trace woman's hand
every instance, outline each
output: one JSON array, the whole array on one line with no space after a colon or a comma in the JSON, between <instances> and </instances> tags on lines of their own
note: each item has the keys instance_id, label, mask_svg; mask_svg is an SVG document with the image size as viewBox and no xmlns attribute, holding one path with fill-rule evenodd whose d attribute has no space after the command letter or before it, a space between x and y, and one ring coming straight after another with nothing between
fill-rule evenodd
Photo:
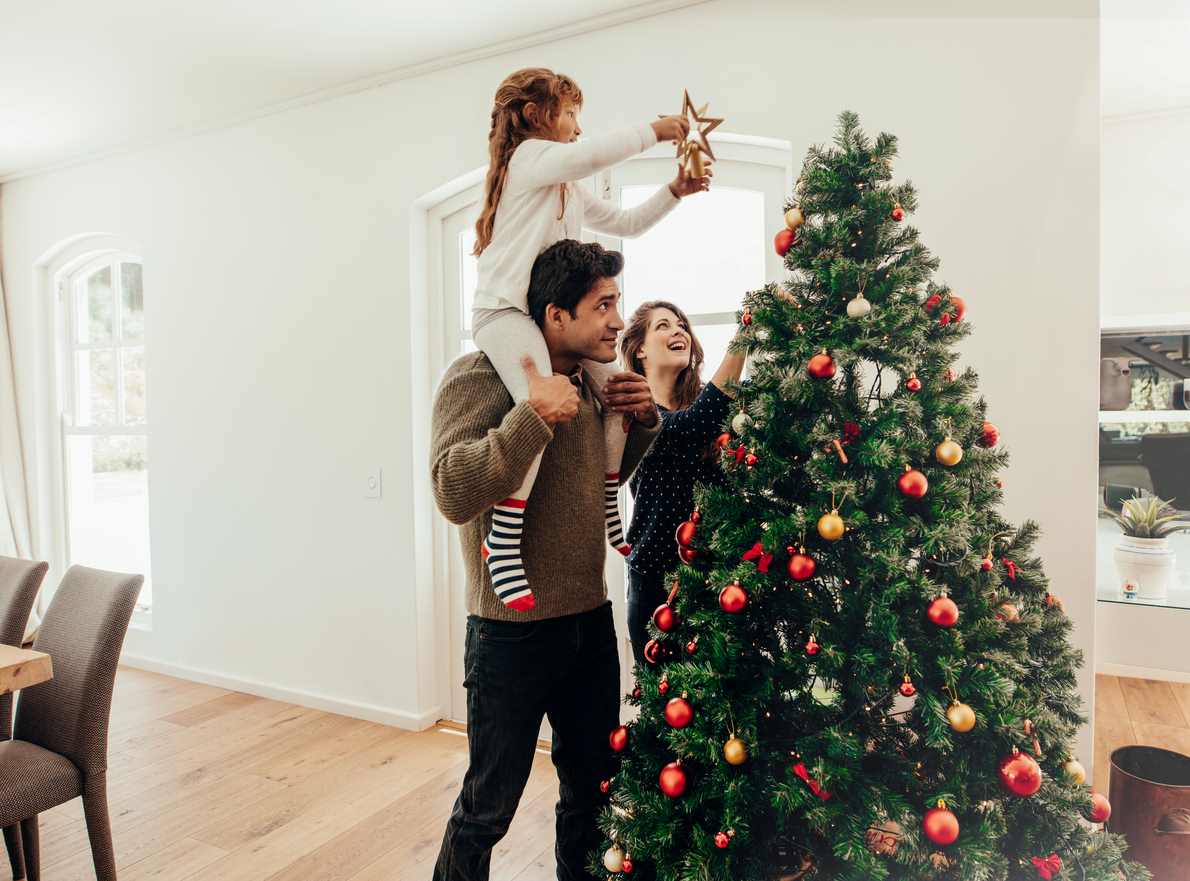
<instances>
[{"instance_id":1,"label":"woman's hand","mask_svg":"<svg viewBox=\"0 0 1190 881\"><path fill-rule=\"evenodd\" d=\"M656 423L658 416L651 390L645 377L630 371L613 374L604 390L605 404L614 412L622 413L629 417L633 417L646 427L653 427Z\"/></svg>"},{"instance_id":2,"label":"woman's hand","mask_svg":"<svg viewBox=\"0 0 1190 881\"><path fill-rule=\"evenodd\" d=\"M658 141L682 141L688 136L690 126L689 122L684 116L674 115L662 117L651 123L653 129L657 136Z\"/></svg>"},{"instance_id":3,"label":"woman's hand","mask_svg":"<svg viewBox=\"0 0 1190 881\"><path fill-rule=\"evenodd\" d=\"M679 162L677 168L677 176L668 186L675 198L679 199L698 192L703 192L709 189L710 179L713 175L713 171L707 163L705 176L697 178L689 176L683 164Z\"/></svg>"}]
</instances>

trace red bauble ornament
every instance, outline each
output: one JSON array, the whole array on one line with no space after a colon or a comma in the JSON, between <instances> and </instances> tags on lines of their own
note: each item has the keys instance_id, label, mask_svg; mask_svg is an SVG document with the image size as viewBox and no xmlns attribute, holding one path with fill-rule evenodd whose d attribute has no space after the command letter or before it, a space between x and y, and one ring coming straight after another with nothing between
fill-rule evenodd
<instances>
[{"instance_id":1,"label":"red bauble ornament","mask_svg":"<svg viewBox=\"0 0 1190 881\"><path fill-rule=\"evenodd\" d=\"M677 528L675 535L675 540L679 546L686 547L691 546L696 538L697 526L701 519L699 511L696 508L689 520L682 522Z\"/></svg>"},{"instance_id":2,"label":"red bauble ornament","mask_svg":"<svg viewBox=\"0 0 1190 881\"><path fill-rule=\"evenodd\" d=\"M659 694L663 696L667 694L669 690L669 684L667 679L663 678L658 685L658 690Z\"/></svg>"},{"instance_id":3,"label":"red bauble ornament","mask_svg":"<svg viewBox=\"0 0 1190 881\"><path fill-rule=\"evenodd\" d=\"M801 582L812 578L816 570L816 561L802 550L796 553L793 547L788 547L788 551L791 555L787 565L788 574L793 580Z\"/></svg>"},{"instance_id":4,"label":"red bauble ornament","mask_svg":"<svg viewBox=\"0 0 1190 881\"><path fill-rule=\"evenodd\" d=\"M697 651L697 638L688 642L686 646L686 652L690 655L694 655Z\"/></svg>"},{"instance_id":5,"label":"red bauble ornament","mask_svg":"<svg viewBox=\"0 0 1190 881\"><path fill-rule=\"evenodd\" d=\"M932 623L940 627L949 628L955 626L959 618L959 609L952 599L946 596L942 596L933 600L927 608L927 617Z\"/></svg>"},{"instance_id":6,"label":"red bauble ornament","mask_svg":"<svg viewBox=\"0 0 1190 881\"><path fill-rule=\"evenodd\" d=\"M861 431L859 424L851 421L845 421L843 428L843 443L848 444L858 439L860 435Z\"/></svg>"},{"instance_id":7,"label":"red bauble ornament","mask_svg":"<svg viewBox=\"0 0 1190 881\"><path fill-rule=\"evenodd\" d=\"M622 867L621 871L625 874L632 874L634 867L632 860L626 856L622 863Z\"/></svg>"},{"instance_id":8,"label":"red bauble ornament","mask_svg":"<svg viewBox=\"0 0 1190 881\"><path fill-rule=\"evenodd\" d=\"M994 565L993 560L989 557L985 557L981 562L980 567L982 571L991 571Z\"/></svg>"},{"instance_id":9,"label":"red bauble ornament","mask_svg":"<svg viewBox=\"0 0 1190 881\"><path fill-rule=\"evenodd\" d=\"M678 556L683 563L690 564L697 557L698 553L695 548L684 546L678 546Z\"/></svg>"},{"instance_id":10,"label":"red bauble ornament","mask_svg":"<svg viewBox=\"0 0 1190 881\"><path fill-rule=\"evenodd\" d=\"M605 780L600 783L599 787L602 794L607 794L610 792L611 784L610 780Z\"/></svg>"},{"instance_id":11,"label":"red bauble ornament","mask_svg":"<svg viewBox=\"0 0 1190 881\"><path fill-rule=\"evenodd\" d=\"M612 731L609 736L609 745L614 752L623 752L628 746L629 735L628 728L622 725Z\"/></svg>"},{"instance_id":12,"label":"red bauble ornament","mask_svg":"<svg viewBox=\"0 0 1190 881\"><path fill-rule=\"evenodd\" d=\"M661 646L658 640L650 639L646 644L643 653L644 659L651 665L655 665L660 661Z\"/></svg>"},{"instance_id":13,"label":"red bauble ornament","mask_svg":"<svg viewBox=\"0 0 1190 881\"><path fill-rule=\"evenodd\" d=\"M900 204L896 204L891 212L891 216L894 221L901 222L905 216L905 212Z\"/></svg>"},{"instance_id":14,"label":"red bauble ornament","mask_svg":"<svg viewBox=\"0 0 1190 881\"><path fill-rule=\"evenodd\" d=\"M927 478L921 472L906 466L906 470L898 480L898 486L902 494L908 497L920 499L926 495L929 485Z\"/></svg>"},{"instance_id":15,"label":"red bauble ornament","mask_svg":"<svg viewBox=\"0 0 1190 881\"><path fill-rule=\"evenodd\" d=\"M714 837L714 841L717 848L722 849L726 849L730 843L730 838L725 832L718 832Z\"/></svg>"},{"instance_id":16,"label":"red bauble ornament","mask_svg":"<svg viewBox=\"0 0 1190 881\"><path fill-rule=\"evenodd\" d=\"M723 588L719 596L719 602L723 611L734 614L741 612L747 604L748 596L743 587L736 581Z\"/></svg>"},{"instance_id":17,"label":"red bauble ornament","mask_svg":"<svg viewBox=\"0 0 1190 881\"><path fill-rule=\"evenodd\" d=\"M741 323L745 328L751 325L753 321L752 315L749 308L745 307L741 315Z\"/></svg>"},{"instance_id":18,"label":"red bauble ornament","mask_svg":"<svg viewBox=\"0 0 1190 881\"><path fill-rule=\"evenodd\" d=\"M1034 795L1040 788L1042 781L1042 770L1034 759L1026 753L1014 750L1014 752L1003 758L999 764L998 773L1002 785L1007 792L1018 797L1028 797Z\"/></svg>"},{"instance_id":19,"label":"red bauble ornament","mask_svg":"<svg viewBox=\"0 0 1190 881\"><path fill-rule=\"evenodd\" d=\"M744 461L746 466L750 469L756 465L758 461L758 457L753 453L749 452L745 457Z\"/></svg>"},{"instance_id":20,"label":"red bauble ornament","mask_svg":"<svg viewBox=\"0 0 1190 881\"><path fill-rule=\"evenodd\" d=\"M950 324L952 320L952 317L950 313L943 313L939 319L939 325L946 326Z\"/></svg>"},{"instance_id":21,"label":"red bauble ornament","mask_svg":"<svg viewBox=\"0 0 1190 881\"><path fill-rule=\"evenodd\" d=\"M670 632L679 624L679 617L667 603L663 603L655 611L653 615L653 621L657 628L663 632Z\"/></svg>"},{"instance_id":22,"label":"red bauble ornament","mask_svg":"<svg viewBox=\"0 0 1190 881\"><path fill-rule=\"evenodd\" d=\"M958 322L964 318L966 309L965 302L961 297L951 295L951 302L954 309L953 315L954 321Z\"/></svg>"},{"instance_id":23,"label":"red bauble ornament","mask_svg":"<svg viewBox=\"0 0 1190 881\"><path fill-rule=\"evenodd\" d=\"M684 697L678 697L670 700L667 704L664 712L667 723L672 727L680 729L689 725L693 718L693 711L691 706Z\"/></svg>"},{"instance_id":24,"label":"red bauble ornament","mask_svg":"<svg viewBox=\"0 0 1190 881\"><path fill-rule=\"evenodd\" d=\"M830 355L825 352L822 352L813 356L808 363L808 371L810 375L816 378L828 379L833 377L836 372L836 365Z\"/></svg>"},{"instance_id":25,"label":"red bauble ornament","mask_svg":"<svg viewBox=\"0 0 1190 881\"><path fill-rule=\"evenodd\" d=\"M670 798L677 798L685 793L687 786L687 774L678 761L666 765L661 771L659 778L659 785L662 792Z\"/></svg>"},{"instance_id":26,"label":"red bauble ornament","mask_svg":"<svg viewBox=\"0 0 1190 881\"><path fill-rule=\"evenodd\" d=\"M776 252L779 256L784 257L797 241L796 233L790 229L786 228L779 231L774 238L774 247Z\"/></svg>"},{"instance_id":27,"label":"red bauble ornament","mask_svg":"<svg viewBox=\"0 0 1190 881\"><path fill-rule=\"evenodd\" d=\"M955 815L943 806L928 810L923 819L923 831L926 837L933 843L940 846L946 846L952 844L957 840L960 830L959 824Z\"/></svg>"},{"instance_id":28,"label":"red bauble ornament","mask_svg":"<svg viewBox=\"0 0 1190 881\"><path fill-rule=\"evenodd\" d=\"M899 687L900 694L905 697L913 697L916 693L916 689L912 682L911 678L906 674L901 685Z\"/></svg>"},{"instance_id":29,"label":"red bauble ornament","mask_svg":"<svg viewBox=\"0 0 1190 881\"><path fill-rule=\"evenodd\" d=\"M927 311L932 311L940 305L942 297L938 294L933 294L924 301L923 306Z\"/></svg>"},{"instance_id":30,"label":"red bauble ornament","mask_svg":"<svg viewBox=\"0 0 1190 881\"><path fill-rule=\"evenodd\" d=\"M990 448L995 446L999 442L1000 436L998 428L992 423L988 421L984 421L981 428L981 434L978 442L982 446Z\"/></svg>"},{"instance_id":31,"label":"red bauble ornament","mask_svg":"<svg viewBox=\"0 0 1190 881\"><path fill-rule=\"evenodd\" d=\"M915 393L921 390L922 386L922 382L915 374L911 374L905 384L906 388L910 391Z\"/></svg>"},{"instance_id":32,"label":"red bauble ornament","mask_svg":"<svg viewBox=\"0 0 1190 881\"><path fill-rule=\"evenodd\" d=\"M1106 823L1111 814L1111 807L1110 803L1106 797L1099 793L1092 793L1092 806L1089 818L1093 823Z\"/></svg>"},{"instance_id":33,"label":"red bauble ornament","mask_svg":"<svg viewBox=\"0 0 1190 881\"><path fill-rule=\"evenodd\" d=\"M721 451L725 450L729 445L732 439L732 435L728 432L724 432L718 436L715 443L717 448Z\"/></svg>"},{"instance_id":34,"label":"red bauble ornament","mask_svg":"<svg viewBox=\"0 0 1190 881\"><path fill-rule=\"evenodd\" d=\"M805 645L805 653L810 656L816 655L820 651L820 646L816 641L814 636L812 635Z\"/></svg>"}]
</instances>

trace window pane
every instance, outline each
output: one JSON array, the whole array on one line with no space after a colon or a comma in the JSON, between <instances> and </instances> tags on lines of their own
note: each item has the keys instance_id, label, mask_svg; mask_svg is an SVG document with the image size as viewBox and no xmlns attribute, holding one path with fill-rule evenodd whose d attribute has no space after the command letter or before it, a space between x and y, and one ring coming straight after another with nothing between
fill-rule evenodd
<instances>
[{"instance_id":1,"label":"window pane","mask_svg":"<svg viewBox=\"0 0 1190 881\"><path fill-rule=\"evenodd\" d=\"M116 422L115 360L114 349L79 351L75 353L75 383L76 423L81 426L102 425L112 425Z\"/></svg>"},{"instance_id":2,"label":"window pane","mask_svg":"<svg viewBox=\"0 0 1190 881\"><path fill-rule=\"evenodd\" d=\"M143 347L121 349L124 412L123 423L129 425L145 423L145 372Z\"/></svg>"},{"instance_id":3,"label":"window pane","mask_svg":"<svg viewBox=\"0 0 1190 881\"><path fill-rule=\"evenodd\" d=\"M111 266L106 266L87 277L77 297L75 323L78 342L84 344L103 342L111 339L113 332L113 298Z\"/></svg>"},{"instance_id":4,"label":"window pane","mask_svg":"<svg viewBox=\"0 0 1190 881\"><path fill-rule=\"evenodd\" d=\"M701 378L704 382L709 382L714 375L727 351L729 344L737 329L735 325L696 325L692 329L703 348L704 356Z\"/></svg>"},{"instance_id":5,"label":"window pane","mask_svg":"<svg viewBox=\"0 0 1190 881\"><path fill-rule=\"evenodd\" d=\"M121 264L121 323L122 339L126 341L138 341L143 339L143 305L142 268L139 263L126 262Z\"/></svg>"},{"instance_id":6,"label":"window pane","mask_svg":"<svg viewBox=\"0 0 1190 881\"><path fill-rule=\"evenodd\" d=\"M764 195L758 191L718 188L685 200L679 208L643 236L622 241L625 263L623 282L626 315L645 299L670 299L689 313L733 311L738 308L744 293L765 284L764 261L768 238L764 227ZM624 186L621 193L621 205L627 209L646 201L657 189L652 186Z\"/></svg>"},{"instance_id":7,"label":"window pane","mask_svg":"<svg viewBox=\"0 0 1190 881\"><path fill-rule=\"evenodd\" d=\"M140 603L147 606L150 596L149 574L150 570L147 471L147 439L143 436L89 436L71 435L66 438L68 464L70 563L123 572L141 573L146 577Z\"/></svg>"},{"instance_id":8,"label":"window pane","mask_svg":"<svg viewBox=\"0 0 1190 881\"><path fill-rule=\"evenodd\" d=\"M465 331L469 331L471 327L471 314L477 282L477 259L472 253L476 239L474 228L470 227L459 233L459 246L460 268L459 274L460 282L460 325Z\"/></svg>"}]
</instances>

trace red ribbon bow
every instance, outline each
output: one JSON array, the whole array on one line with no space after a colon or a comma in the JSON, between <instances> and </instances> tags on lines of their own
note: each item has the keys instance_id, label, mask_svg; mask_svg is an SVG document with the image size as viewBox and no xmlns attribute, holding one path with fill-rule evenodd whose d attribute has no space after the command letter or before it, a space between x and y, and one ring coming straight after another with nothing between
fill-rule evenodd
<instances>
[{"instance_id":1,"label":"red ribbon bow","mask_svg":"<svg viewBox=\"0 0 1190 881\"><path fill-rule=\"evenodd\" d=\"M823 800L828 800L832 795L822 787L819 782L811 778L804 763L799 761L793 768L793 772L804 781L813 794Z\"/></svg>"},{"instance_id":2,"label":"red ribbon bow","mask_svg":"<svg viewBox=\"0 0 1190 881\"><path fill-rule=\"evenodd\" d=\"M770 565L773 559L773 554L764 552L761 541L757 541L750 549L743 554L742 559L745 561L757 561L757 568L760 573L767 573Z\"/></svg>"},{"instance_id":3,"label":"red ribbon bow","mask_svg":"<svg viewBox=\"0 0 1190 881\"><path fill-rule=\"evenodd\" d=\"M1016 581L1016 572L1017 568L1015 563L1009 559L1005 558L1002 561L1006 568L1010 579L1010 580Z\"/></svg>"},{"instance_id":4,"label":"red ribbon bow","mask_svg":"<svg viewBox=\"0 0 1190 881\"><path fill-rule=\"evenodd\" d=\"M1047 857L1033 857L1031 860L1038 873L1038 876L1046 881L1051 881L1062 869L1062 862L1060 858L1055 852Z\"/></svg>"},{"instance_id":5,"label":"red ribbon bow","mask_svg":"<svg viewBox=\"0 0 1190 881\"><path fill-rule=\"evenodd\" d=\"M740 464L744 459L746 452L745 446L741 443L735 451L734 455L736 465Z\"/></svg>"}]
</instances>

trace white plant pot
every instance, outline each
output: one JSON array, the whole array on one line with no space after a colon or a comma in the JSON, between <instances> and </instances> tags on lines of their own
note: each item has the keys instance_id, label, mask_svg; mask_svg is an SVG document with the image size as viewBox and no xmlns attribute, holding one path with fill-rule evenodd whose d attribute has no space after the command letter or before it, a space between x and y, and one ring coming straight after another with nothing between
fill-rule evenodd
<instances>
[{"instance_id":1,"label":"white plant pot","mask_svg":"<svg viewBox=\"0 0 1190 881\"><path fill-rule=\"evenodd\" d=\"M1175 578L1175 553L1169 546L1168 538L1151 539L1122 536L1114 551L1114 558L1122 589L1129 582L1136 586L1138 597L1146 599L1163 599L1167 597L1169 588Z\"/></svg>"}]
</instances>

